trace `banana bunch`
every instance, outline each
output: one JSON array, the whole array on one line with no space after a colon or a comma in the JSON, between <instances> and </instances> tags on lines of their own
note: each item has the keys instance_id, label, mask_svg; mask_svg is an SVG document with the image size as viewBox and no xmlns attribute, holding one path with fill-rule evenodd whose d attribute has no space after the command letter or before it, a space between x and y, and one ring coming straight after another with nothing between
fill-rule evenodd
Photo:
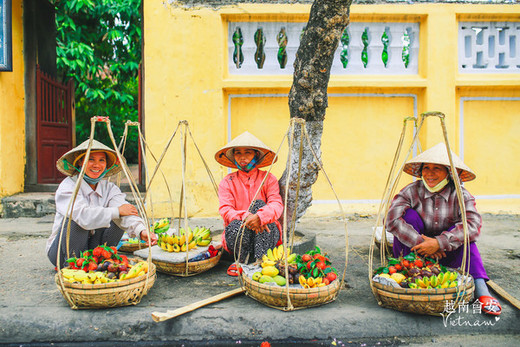
<instances>
[{"instance_id":1,"label":"banana bunch","mask_svg":"<svg viewBox=\"0 0 520 347\"><path fill-rule=\"evenodd\" d=\"M153 229L154 233L159 234L165 233L170 227L170 221L166 218L164 218L160 220L155 222L153 225Z\"/></svg>"},{"instance_id":2,"label":"banana bunch","mask_svg":"<svg viewBox=\"0 0 520 347\"><path fill-rule=\"evenodd\" d=\"M283 245L279 246L272 249L268 249L267 253L262 257L262 267L269 266L273 266L277 263L287 258L287 263L293 263L296 261L297 253L291 253L291 249L288 249L287 257L284 253Z\"/></svg>"},{"instance_id":3,"label":"banana bunch","mask_svg":"<svg viewBox=\"0 0 520 347\"><path fill-rule=\"evenodd\" d=\"M160 248L168 252L185 252L186 250L190 250L199 246L203 247L209 245L212 240L211 233L210 229L203 227L196 227L192 230L189 226L186 229L182 228L180 230L180 236L167 234L167 233L158 235L158 244ZM188 246L185 244L188 243Z\"/></svg>"},{"instance_id":4,"label":"banana bunch","mask_svg":"<svg viewBox=\"0 0 520 347\"><path fill-rule=\"evenodd\" d=\"M327 284L323 282L323 278L321 277L314 278L312 277L307 278L307 279L303 276L299 276L299 281L300 285L304 288L309 288L322 287L326 285Z\"/></svg>"},{"instance_id":5,"label":"banana bunch","mask_svg":"<svg viewBox=\"0 0 520 347\"><path fill-rule=\"evenodd\" d=\"M193 239L193 234L191 231L190 233L181 235L180 237L176 235L170 235L164 234L158 236L158 244L160 248L168 252L185 252L187 248L189 250L196 248L196 243ZM188 246L186 246L186 238L188 241Z\"/></svg>"},{"instance_id":6,"label":"banana bunch","mask_svg":"<svg viewBox=\"0 0 520 347\"><path fill-rule=\"evenodd\" d=\"M211 234L211 230L209 228L203 227L195 227L193 231L195 241L198 246L208 246L212 240Z\"/></svg>"},{"instance_id":7,"label":"banana bunch","mask_svg":"<svg viewBox=\"0 0 520 347\"><path fill-rule=\"evenodd\" d=\"M102 272L86 272L83 270L65 268L61 270L65 281L71 283L94 284L98 284L111 282L115 282L117 280L107 278L106 273Z\"/></svg>"},{"instance_id":8,"label":"banana bunch","mask_svg":"<svg viewBox=\"0 0 520 347\"><path fill-rule=\"evenodd\" d=\"M124 274L121 276L121 280L124 280L133 278L138 277L144 275L148 272L148 262L146 261L139 261L138 263L131 267L128 273Z\"/></svg>"},{"instance_id":9,"label":"banana bunch","mask_svg":"<svg viewBox=\"0 0 520 347\"><path fill-rule=\"evenodd\" d=\"M417 278L415 282L409 284L410 288L425 289L431 289L438 288L436 289L457 287L458 283L457 281L458 273L454 271L447 271L449 272L440 273L436 275L429 277L424 277L421 279Z\"/></svg>"}]
</instances>

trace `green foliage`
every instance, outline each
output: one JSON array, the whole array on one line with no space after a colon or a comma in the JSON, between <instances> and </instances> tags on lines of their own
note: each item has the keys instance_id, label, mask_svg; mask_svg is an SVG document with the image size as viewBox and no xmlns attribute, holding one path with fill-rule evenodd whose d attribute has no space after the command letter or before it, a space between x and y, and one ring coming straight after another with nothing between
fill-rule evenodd
<instances>
[{"instance_id":1,"label":"green foliage","mask_svg":"<svg viewBox=\"0 0 520 347\"><path fill-rule=\"evenodd\" d=\"M57 42L57 64L58 72L63 81L73 78L76 89L76 134L78 144L89 137L91 128L90 117L95 116L109 116L116 141L119 142L124 130L124 124L127 120L138 121L138 71L141 58L141 19L140 8L141 0L52 0L56 10ZM130 163L137 163L137 134L134 128L129 134L126 147L125 156ZM110 146L112 146L105 125L96 126L95 138Z\"/></svg>"}]
</instances>

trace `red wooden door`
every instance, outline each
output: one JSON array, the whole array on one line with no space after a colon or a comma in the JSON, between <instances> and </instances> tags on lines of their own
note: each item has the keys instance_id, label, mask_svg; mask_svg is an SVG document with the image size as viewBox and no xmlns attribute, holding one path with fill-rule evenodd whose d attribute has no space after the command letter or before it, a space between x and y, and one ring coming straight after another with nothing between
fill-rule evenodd
<instances>
[{"instance_id":1,"label":"red wooden door","mask_svg":"<svg viewBox=\"0 0 520 347\"><path fill-rule=\"evenodd\" d=\"M66 152L72 148L72 108L74 93L73 81L71 81L66 85L60 83L44 73L37 67L37 144L37 156L38 184L59 183L65 176L60 173L56 168L56 161Z\"/></svg>"}]
</instances>

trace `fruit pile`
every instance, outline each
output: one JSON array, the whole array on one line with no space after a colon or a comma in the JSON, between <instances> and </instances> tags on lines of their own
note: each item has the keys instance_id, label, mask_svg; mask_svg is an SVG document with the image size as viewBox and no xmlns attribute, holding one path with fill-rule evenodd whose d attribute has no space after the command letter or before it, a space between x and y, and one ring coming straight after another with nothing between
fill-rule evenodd
<instances>
[{"instance_id":1,"label":"fruit pile","mask_svg":"<svg viewBox=\"0 0 520 347\"><path fill-rule=\"evenodd\" d=\"M321 287L322 286L328 285L337 279L337 270L332 266L329 258L321 252L320 248L316 246L314 250L307 252L297 259L298 270L301 275L299 279L301 285L305 288Z\"/></svg>"},{"instance_id":2,"label":"fruit pile","mask_svg":"<svg viewBox=\"0 0 520 347\"><path fill-rule=\"evenodd\" d=\"M399 284L402 288L421 289L437 289L453 287L457 287L458 283L458 272L454 271L448 271L448 269L437 262L429 258L423 258L414 253L411 253L406 256L398 259L389 257L388 266L379 268L375 271L375 275L381 277L393 280Z\"/></svg>"},{"instance_id":3,"label":"fruit pile","mask_svg":"<svg viewBox=\"0 0 520 347\"><path fill-rule=\"evenodd\" d=\"M184 252L195 248L198 246L204 247L209 245L212 240L210 229L205 227L196 227L192 230L189 226L186 230L180 227L180 236L170 234L166 232L160 233L158 235L158 246L165 251L170 252Z\"/></svg>"},{"instance_id":4,"label":"fruit pile","mask_svg":"<svg viewBox=\"0 0 520 347\"><path fill-rule=\"evenodd\" d=\"M90 250L85 251L81 253L80 257L74 257L67 259L68 266L61 270L65 281L72 283L95 284L114 282L120 280L129 279L143 275L148 272L148 263L145 261L135 261L117 253L116 247L110 247L103 245Z\"/></svg>"},{"instance_id":5,"label":"fruit pile","mask_svg":"<svg viewBox=\"0 0 520 347\"><path fill-rule=\"evenodd\" d=\"M127 243L133 244L144 243L142 244L147 243L143 240L140 240L139 238L129 238L123 241Z\"/></svg>"},{"instance_id":6,"label":"fruit pile","mask_svg":"<svg viewBox=\"0 0 520 347\"><path fill-rule=\"evenodd\" d=\"M299 284L305 288L311 288L325 286L337 279L337 271L332 267L329 259L325 256L321 254L321 250L318 247L302 255L291 253L289 249L286 256L282 245L279 246L268 250L266 255L263 256L261 265L263 270L253 273L252 279L261 283L266 283L273 282L281 286L286 285L287 281L291 284ZM286 279L285 259L287 259L287 277Z\"/></svg>"},{"instance_id":7,"label":"fruit pile","mask_svg":"<svg viewBox=\"0 0 520 347\"><path fill-rule=\"evenodd\" d=\"M122 245L133 244L131 245L136 245L140 243L140 244L144 245L146 242L137 237L133 238L129 237L129 235L125 232L120 240Z\"/></svg>"}]
</instances>

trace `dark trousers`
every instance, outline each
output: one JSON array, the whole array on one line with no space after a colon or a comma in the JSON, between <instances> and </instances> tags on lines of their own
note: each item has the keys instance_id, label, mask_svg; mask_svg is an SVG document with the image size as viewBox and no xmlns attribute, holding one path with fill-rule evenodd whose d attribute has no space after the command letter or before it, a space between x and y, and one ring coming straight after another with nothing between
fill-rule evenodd
<instances>
[{"instance_id":1,"label":"dark trousers","mask_svg":"<svg viewBox=\"0 0 520 347\"><path fill-rule=\"evenodd\" d=\"M270 232L264 231L258 233L246 227L242 228L242 220L232 220L225 229L225 238L228 249L234 254L235 259L239 259L240 262L244 263L248 255L254 257L252 261L263 258L261 257L268 252L267 250L276 246L280 238L280 231L275 223L266 224ZM249 211L254 214L262 207L266 205L264 201L256 199Z\"/></svg>"},{"instance_id":2,"label":"dark trousers","mask_svg":"<svg viewBox=\"0 0 520 347\"><path fill-rule=\"evenodd\" d=\"M55 238L48 252L48 258L54 266L57 266L58 245L60 237L62 238L61 244L60 259L61 267L67 265L65 261L69 258L74 256L79 257L81 253L86 250L92 249L100 245L106 244L108 246L116 246L125 232L114 223L113 221L108 228L100 228L95 230L92 235L89 230L82 229L75 221L71 222L69 242L69 254L67 254L67 244L66 240L68 220L67 220L62 231Z\"/></svg>"}]
</instances>

